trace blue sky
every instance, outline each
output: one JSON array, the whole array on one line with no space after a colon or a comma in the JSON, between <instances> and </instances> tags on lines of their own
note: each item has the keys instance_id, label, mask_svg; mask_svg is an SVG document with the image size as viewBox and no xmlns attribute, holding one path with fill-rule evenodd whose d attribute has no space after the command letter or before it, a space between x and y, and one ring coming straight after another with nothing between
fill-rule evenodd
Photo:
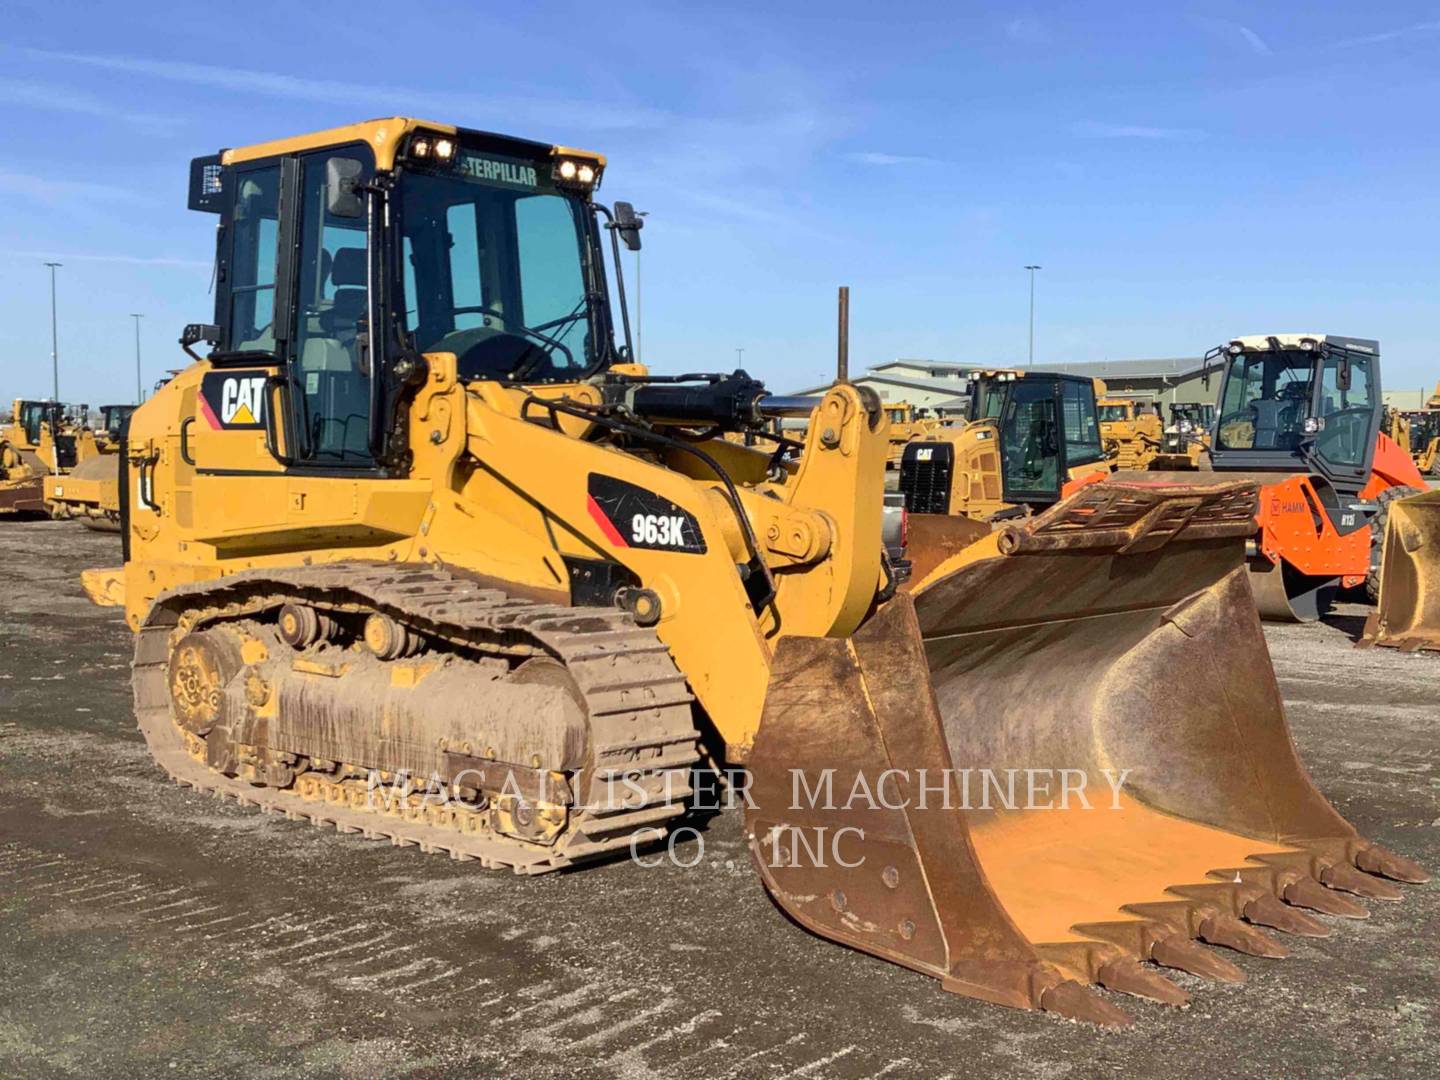
<instances>
[{"instance_id":1,"label":"blue sky","mask_svg":"<svg viewBox=\"0 0 1440 1080\"><path fill-rule=\"evenodd\" d=\"M1439 375L1437 276L1440 260L1440 4L715 4L404 3L108 4L7 0L0 77L0 394L44 395L50 386L47 258L60 259L61 396L97 403L134 396L132 312L144 312L145 383L184 359L173 343L185 321L208 320L213 219L185 210L186 164L195 154L379 115L410 114L604 151L612 160L601 195L650 210L643 264L645 359L657 370L728 369L743 346L745 365L781 390L824 379L833 366L835 285L852 285L852 366L906 356L1003 363L1023 361L1026 338L1026 263L1039 262L1036 362L1196 354L1233 334L1305 329L1381 338L1389 388L1431 386Z\"/></svg>"}]
</instances>

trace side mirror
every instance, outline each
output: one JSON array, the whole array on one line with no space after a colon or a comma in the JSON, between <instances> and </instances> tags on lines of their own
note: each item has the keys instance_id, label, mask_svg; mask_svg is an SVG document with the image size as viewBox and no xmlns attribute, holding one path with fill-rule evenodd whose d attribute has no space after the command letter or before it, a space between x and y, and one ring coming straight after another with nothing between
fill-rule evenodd
<instances>
[{"instance_id":1,"label":"side mirror","mask_svg":"<svg viewBox=\"0 0 1440 1080\"><path fill-rule=\"evenodd\" d=\"M1350 391L1352 384L1352 367L1348 358L1341 357L1337 373L1337 388L1343 391Z\"/></svg>"},{"instance_id":2,"label":"side mirror","mask_svg":"<svg viewBox=\"0 0 1440 1080\"><path fill-rule=\"evenodd\" d=\"M357 191L364 165L357 159L331 156L326 162L326 209L332 215L343 218L358 218L363 216L365 211L364 199Z\"/></svg>"},{"instance_id":3,"label":"side mirror","mask_svg":"<svg viewBox=\"0 0 1440 1080\"><path fill-rule=\"evenodd\" d=\"M617 201L614 206L615 227L628 250L637 251L641 249L640 231L644 225L644 219L636 213L631 203Z\"/></svg>"}]
</instances>

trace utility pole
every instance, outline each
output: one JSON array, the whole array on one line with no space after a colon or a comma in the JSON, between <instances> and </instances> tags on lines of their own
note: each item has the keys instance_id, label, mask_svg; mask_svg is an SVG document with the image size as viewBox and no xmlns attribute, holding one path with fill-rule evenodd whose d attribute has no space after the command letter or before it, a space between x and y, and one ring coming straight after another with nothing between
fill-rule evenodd
<instances>
[{"instance_id":1,"label":"utility pole","mask_svg":"<svg viewBox=\"0 0 1440 1080\"><path fill-rule=\"evenodd\" d=\"M1035 272L1043 268L1039 265L1032 264L1024 267L1029 273L1030 282L1029 313L1029 335L1028 366L1033 366L1034 354L1034 318L1035 296Z\"/></svg>"},{"instance_id":2,"label":"utility pole","mask_svg":"<svg viewBox=\"0 0 1440 1080\"><path fill-rule=\"evenodd\" d=\"M58 330L56 300L56 278L55 271L63 265L57 262L46 262L45 264L50 270L51 297L52 303L52 368L53 384L52 401L60 401L58 377Z\"/></svg>"},{"instance_id":3,"label":"utility pole","mask_svg":"<svg viewBox=\"0 0 1440 1080\"><path fill-rule=\"evenodd\" d=\"M744 347L736 347L737 359L737 368L743 367L743 352L745 351Z\"/></svg>"},{"instance_id":4,"label":"utility pole","mask_svg":"<svg viewBox=\"0 0 1440 1080\"><path fill-rule=\"evenodd\" d=\"M136 376L137 380L137 391L136 404L144 403L143 384L141 370L141 352L140 321L144 315L140 313L132 313L131 316L135 321Z\"/></svg>"}]
</instances>

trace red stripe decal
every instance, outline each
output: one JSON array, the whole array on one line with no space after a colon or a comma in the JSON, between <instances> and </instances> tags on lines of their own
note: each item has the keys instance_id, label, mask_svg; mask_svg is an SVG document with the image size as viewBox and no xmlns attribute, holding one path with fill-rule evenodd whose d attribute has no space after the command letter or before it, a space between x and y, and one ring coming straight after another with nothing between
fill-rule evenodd
<instances>
[{"instance_id":1,"label":"red stripe decal","mask_svg":"<svg viewBox=\"0 0 1440 1080\"><path fill-rule=\"evenodd\" d=\"M619 547L630 547L628 543L605 514L592 495L587 495L587 510L600 528L602 532L611 543Z\"/></svg>"},{"instance_id":2,"label":"red stripe decal","mask_svg":"<svg viewBox=\"0 0 1440 1080\"><path fill-rule=\"evenodd\" d=\"M199 408L209 424L215 430L222 430L222 425L214 413L204 396L201 393L198 397Z\"/></svg>"}]
</instances>

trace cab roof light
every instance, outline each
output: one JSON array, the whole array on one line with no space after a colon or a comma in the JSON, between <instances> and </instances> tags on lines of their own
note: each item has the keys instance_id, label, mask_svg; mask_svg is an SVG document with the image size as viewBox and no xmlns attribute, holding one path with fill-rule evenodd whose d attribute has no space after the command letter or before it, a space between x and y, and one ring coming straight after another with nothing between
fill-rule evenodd
<instances>
[{"instance_id":1,"label":"cab roof light","mask_svg":"<svg viewBox=\"0 0 1440 1080\"><path fill-rule=\"evenodd\" d=\"M454 164L458 154L458 144L454 137L447 134L424 131L418 131L412 134L407 150L407 155L411 160L445 167Z\"/></svg>"},{"instance_id":2,"label":"cab roof light","mask_svg":"<svg viewBox=\"0 0 1440 1080\"><path fill-rule=\"evenodd\" d=\"M558 185L589 190L598 187L601 173L601 169L595 162L568 158L562 158L556 162L552 170L552 177Z\"/></svg>"}]
</instances>

